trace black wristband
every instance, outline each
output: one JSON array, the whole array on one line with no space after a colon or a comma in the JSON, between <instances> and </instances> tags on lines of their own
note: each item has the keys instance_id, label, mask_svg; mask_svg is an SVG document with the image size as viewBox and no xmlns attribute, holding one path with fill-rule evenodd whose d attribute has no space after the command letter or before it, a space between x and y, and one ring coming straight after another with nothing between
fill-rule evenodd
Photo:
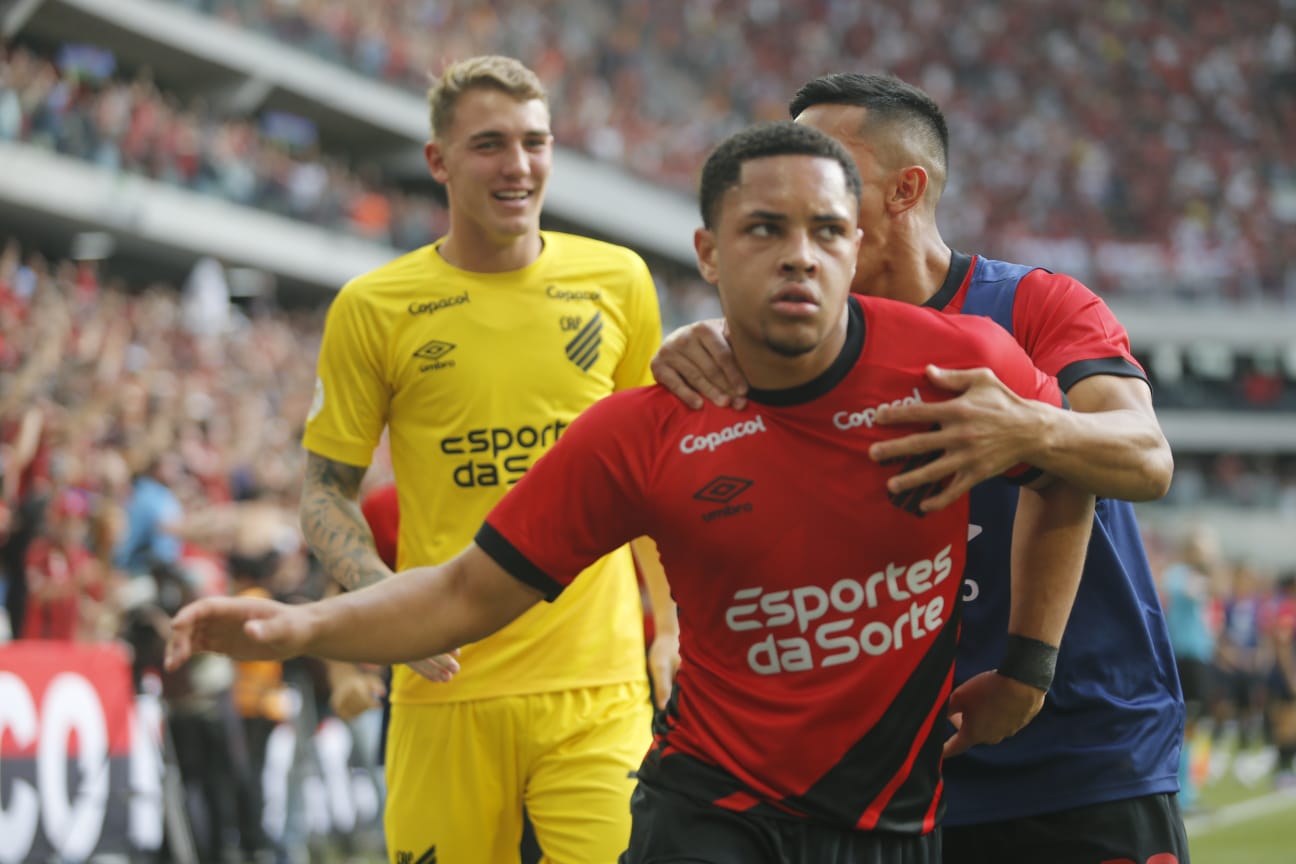
<instances>
[{"instance_id":1,"label":"black wristband","mask_svg":"<svg viewBox=\"0 0 1296 864\"><path fill-rule=\"evenodd\" d=\"M1045 642L1024 636L1008 634L1003 657L996 671L1001 675L1047 692L1053 679L1059 648Z\"/></svg>"}]
</instances>

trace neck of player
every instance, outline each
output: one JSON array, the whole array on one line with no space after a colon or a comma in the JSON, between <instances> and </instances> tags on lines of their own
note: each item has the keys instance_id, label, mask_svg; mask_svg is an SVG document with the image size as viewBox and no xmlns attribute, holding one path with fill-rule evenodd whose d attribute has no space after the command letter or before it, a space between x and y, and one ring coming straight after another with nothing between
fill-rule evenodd
<instances>
[{"instance_id":1,"label":"neck of player","mask_svg":"<svg viewBox=\"0 0 1296 864\"><path fill-rule=\"evenodd\" d=\"M839 356L845 344L848 330L848 316L845 304L843 304L840 316L818 344L806 353L790 356L777 350L761 337L732 331L730 336L735 358L752 388L762 390L780 390L798 387L809 383L825 372Z\"/></svg>"},{"instance_id":2,"label":"neck of player","mask_svg":"<svg viewBox=\"0 0 1296 864\"><path fill-rule=\"evenodd\" d=\"M482 273L503 273L522 269L533 263L538 257L543 248L543 240L538 230L521 235L504 237L492 236L465 227L453 225L438 248L443 259L453 266L466 271Z\"/></svg>"},{"instance_id":3,"label":"neck of player","mask_svg":"<svg viewBox=\"0 0 1296 864\"><path fill-rule=\"evenodd\" d=\"M891 299L916 305L923 305L940 290L950 270L951 250L934 226L929 230L899 232L891 237L884 265L879 269L860 267L851 289L854 293Z\"/></svg>"}]
</instances>

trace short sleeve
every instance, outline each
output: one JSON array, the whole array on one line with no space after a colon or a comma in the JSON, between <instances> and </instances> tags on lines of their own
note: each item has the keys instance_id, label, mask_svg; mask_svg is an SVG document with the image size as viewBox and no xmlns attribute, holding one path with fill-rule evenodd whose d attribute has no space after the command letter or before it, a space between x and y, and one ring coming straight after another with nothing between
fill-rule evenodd
<instances>
[{"instance_id":1,"label":"short sleeve","mask_svg":"<svg viewBox=\"0 0 1296 864\"><path fill-rule=\"evenodd\" d=\"M655 285L645 262L637 254L631 253L630 280L627 303L627 344L626 351L614 373L614 389L618 391L653 383L650 367L651 360L660 346L662 337L659 305Z\"/></svg>"},{"instance_id":2,"label":"short sleeve","mask_svg":"<svg viewBox=\"0 0 1296 864\"><path fill-rule=\"evenodd\" d=\"M961 320L970 321L977 331L986 365L1004 385L1021 397L1043 402L1058 407L1070 407L1056 379L1040 370L1010 334L989 319L963 315ZM1002 473L1001 478L1018 485L1026 485L1037 479L1044 472L1028 464L1020 464Z\"/></svg>"},{"instance_id":3,"label":"short sleeve","mask_svg":"<svg viewBox=\"0 0 1296 864\"><path fill-rule=\"evenodd\" d=\"M1055 378L1041 370L1009 333L989 319L972 316L964 316L959 320L970 323L979 342L984 362L1006 386L1021 397L1044 402L1059 407L1066 407L1066 400Z\"/></svg>"},{"instance_id":4,"label":"short sleeve","mask_svg":"<svg viewBox=\"0 0 1296 864\"><path fill-rule=\"evenodd\" d=\"M585 567L645 532L644 488L647 462L641 456L643 435L653 424L643 424L638 409L644 390L611 395L582 412L546 455L540 458L489 514L476 539L477 544L508 572L554 599Z\"/></svg>"},{"instance_id":5,"label":"short sleeve","mask_svg":"<svg viewBox=\"0 0 1296 864\"><path fill-rule=\"evenodd\" d=\"M1056 378L1064 392L1088 376L1103 374L1146 379L1146 373L1133 357L1127 332L1106 304L1083 284L1069 276L1037 269L1024 276L1018 286L1013 309L1013 330L1016 337L1038 367Z\"/></svg>"},{"instance_id":6,"label":"short sleeve","mask_svg":"<svg viewBox=\"0 0 1296 864\"><path fill-rule=\"evenodd\" d=\"M382 328L375 311L356 290L348 286L337 295L327 315L318 362L315 394L306 422L303 444L310 451L326 458L356 466L368 466L385 425L390 397L390 387L381 362Z\"/></svg>"}]
</instances>

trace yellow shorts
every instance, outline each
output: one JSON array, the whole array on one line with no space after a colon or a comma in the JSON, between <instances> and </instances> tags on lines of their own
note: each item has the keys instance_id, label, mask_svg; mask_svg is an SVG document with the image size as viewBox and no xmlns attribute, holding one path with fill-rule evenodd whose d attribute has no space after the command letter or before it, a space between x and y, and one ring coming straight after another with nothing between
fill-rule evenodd
<instances>
[{"instance_id":1,"label":"yellow shorts","mask_svg":"<svg viewBox=\"0 0 1296 864\"><path fill-rule=\"evenodd\" d=\"M517 864L525 803L547 864L613 864L628 844L630 825L629 799L635 783L634 777L651 741L651 711L646 681L556 692L436 705L394 705L386 753L387 798L385 820L388 855L392 864Z\"/></svg>"}]
</instances>

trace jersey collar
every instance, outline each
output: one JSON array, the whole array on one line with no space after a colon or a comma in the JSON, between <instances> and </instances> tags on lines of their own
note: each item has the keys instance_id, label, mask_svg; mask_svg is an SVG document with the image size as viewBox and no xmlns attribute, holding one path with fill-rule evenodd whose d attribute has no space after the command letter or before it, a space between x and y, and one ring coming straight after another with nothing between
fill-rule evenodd
<instances>
[{"instance_id":1,"label":"jersey collar","mask_svg":"<svg viewBox=\"0 0 1296 864\"><path fill-rule=\"evenodd\" d=\"M943 310L959 291L972 267L972 256L952 250L950 258L950 267L946 277L940 289L922 305L937 310Z\"/></svg>"},{"instance_id":2,"label":"jersey collar","mask_svg":"<svg viewBox=\"0 0 1296 864\"><path fill-rule=\"evenodd\" d=\"M775 389L751 388L747 397L753 402L775 407L793 406L810 402L826 394L848 375L860 357L864 343L865 333L865 323L861 305L855 297L849 297L848 302L848 329L842 349L829 367L809 382L791 388Z\"/></svg>"}]
</instances>

